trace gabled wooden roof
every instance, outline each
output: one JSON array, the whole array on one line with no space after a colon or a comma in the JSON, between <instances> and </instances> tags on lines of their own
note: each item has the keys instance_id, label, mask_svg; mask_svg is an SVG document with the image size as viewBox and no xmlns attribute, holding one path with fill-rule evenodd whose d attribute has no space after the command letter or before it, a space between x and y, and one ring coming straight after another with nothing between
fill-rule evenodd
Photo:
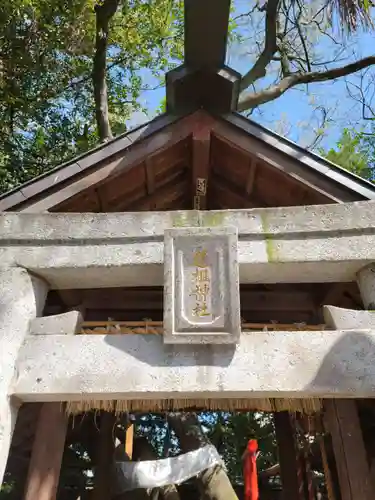
<instances>
[{"instance_id":1,"label":"gabled wooden roof","mask_svg":"<svg viewBox=\"0 0 375 500\"><path fill-rule=\"evenodd\" d=\"M0 210L27 211L90 211L95 212L153 210L241 208L314 204L375 199L375 186L284 139L234 112L238 99L240 75L224 65L230 7L230 0L185 0L185 63L166 74L167 106L168 113L95 149L0 197ZM207 25L210 25L210 37L206 37Z\"/></svg>"},{"instance_id":2,"label":"gabled wooden roof","mask_svg":"<svg viewBox=\"0 0 375 500\"><path fill-rule=\"evenodd\" d=\"M314 204L375 199L375 186L284 139L251 121L234 113L216 116L202 110L180 117L162 116L87 153L0 197L0 210L35 212L50 211L77 211L100 212L154 210L242 208Z\"/></svg>"}]
</instances>

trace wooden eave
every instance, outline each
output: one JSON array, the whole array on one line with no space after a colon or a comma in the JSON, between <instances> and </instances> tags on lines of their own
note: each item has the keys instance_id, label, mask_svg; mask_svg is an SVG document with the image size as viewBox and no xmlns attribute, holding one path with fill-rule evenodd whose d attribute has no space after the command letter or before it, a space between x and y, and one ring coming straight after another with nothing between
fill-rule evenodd
<instances>
[{"instance_id":1,"label":"wooden eave","mask_svg":"<svg viewBox=\"0 0 375 500\"><path fill-rule=\"evenodd\" d=\"M375 198L375 186L282 138L253 122L235 113L223 116L214 116L203 109L182 117L163 115L144 125L107 143L0 197L0 211L36 212L51 211L100 212L154 210L242 208L314 204L357 201ZM204 179L206 190L205 195L197 195L197 179Z\"/></svg>"},{"instance_id":2,"label":"wooden eave","mask_svg":"<svg viewBox=\"0 0 375 500\"><path fill-rule=\"evenodd\" d=\"M259 141L264 143L265 146L270 146L287 158L292 159L298 162L300 167L304 168L308 172L309 170L333 180L339 185L352 192L362 196L364 200L375 199L375 185L371 182L358 176L312 152L260 125L235 112L220 117L228 123L232 124Z\"/></svg>"},{"instance_id":3,"label":"wooden eave","mask_svg":"<svg viewBox=\"0 0 375 500\"><path fill-rule=\"evenodd\" d=\"M180 117L164 114L149 122L120 135L109 142L104 143L42 175L37 177L6 193L0 195L0 211L22 211L57 192L61 192L59 199L63 200L69 198L69 192L64 189L87 177L88 178L87 187L96 181L90 175L101 168L122 157L131 144L140 142L179 120Z\"/></svg>"}]
</instances>

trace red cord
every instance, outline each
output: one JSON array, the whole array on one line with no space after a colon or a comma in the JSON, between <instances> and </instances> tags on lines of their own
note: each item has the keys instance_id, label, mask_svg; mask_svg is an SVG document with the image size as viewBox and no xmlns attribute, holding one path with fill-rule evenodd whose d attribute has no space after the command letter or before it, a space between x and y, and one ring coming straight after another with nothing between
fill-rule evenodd
<instances>
[{"instance_id":1,"label":"red cord","mask_svg":"<svg viewBox=\"0 0 375 500\"><path fill-rule=\"evenodd\" d=\"M257 473L256 459L257 455L258 447L257 440L252 439L248 442L244 464L244 486L245 484L244 500L259 500L259 495Z\"/></svg>"}]
</instances>

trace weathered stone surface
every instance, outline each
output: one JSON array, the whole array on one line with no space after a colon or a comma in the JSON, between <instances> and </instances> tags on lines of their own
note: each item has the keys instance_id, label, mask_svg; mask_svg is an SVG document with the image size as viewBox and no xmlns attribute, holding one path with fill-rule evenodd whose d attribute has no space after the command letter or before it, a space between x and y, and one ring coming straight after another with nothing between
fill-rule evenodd
<instances>
[{"instance_id":1,"label":"weathered stone surface","mask_svg":"<svg viewBox=\"0 0 375 500\"><path fill-rule=\"evenodd\" d=\"M237 251L237 229L233 227L216 227L212 228L178 228L170 229L165 232L164 251L164 342L169 343L232 343L238 341L241 328L239 286Z\"/></svg>"},{"instance_id":2,"label":"weathered stone surface","mask_svg":"<svg viewBox=\"0 0 375 500\"><path fill-rule=\"evenodd\" d=\"M240 283L307 282L323 282L352 281L359 270L375 260L375 201L343 204L232 211L202 212L191 211L111 214L29 214L7 213L0 214L0 261L5 265L21 265L36 272L47 279L54 288L75 288L78 282L81 288L93 287L163 285L163 243L164 231L170 227L237 226L239 235L238 255Z\"/></svg>"},{"instance_id":3,"label":"weathered stone surface","mask_svg":"<svg viewBox=\"0 0 375 500\"><path fill-rule=\"evenodd\" d=\"M324 306L323 308L324 320L328 327L340 330L369 329L375 329L375 312L368 311L347 309L331 306Z\"/></svg>"},{"instance_id":4,"label":"weathered stone surface","mask_svg":"<svg viewBox=\"0 0 375 500\"><path fill-rule=\"evenodd\" d=\"M71 311L61 314L37 318L36 318L30 322L29 333L32 335L54 335L75 334L80 330L83 320L81 313L78 311Z\"/></svg>"},{"instance_id":5,"label":"weathered stone surface","mask_svg":"<svg viewBox=\"0 0 375 500\"><path fill-rule=\"evenodd\" d=\"M49 244L67 241L78 245L87 242L99 242L105 240L125 242L128 238L135 238L147 241L163 240L165 230L172 227L237 226L239 235L247 235L248 239L253 235L269 234L274 237L280 234L298 235L302 236L315 232L324 233L341 232L350 233L364 231L368 233L374 233L375 211L375 201L353 203L256 209L212 211L186 211L115 213L43 213L37 214L9 212L0 214L0 241L16 244L20 244L35 240Z\"/></svg>"},{"instance_id":6,"label":"weathered stone surface","mask_svg":"<svg viewBox=\"0 0 375 500\"><path fill-rule=\"evenodd\" d=\"M366 309L375 310L375 263L371 263L371 264L360 270L357 274L357 279L363 301Z\"/></svg>"},{"instance_id":7,"label":"weathered stone surface","mask_svg":"<svg viewBox=\"0 0 375 500\"><path fill-rule=\"evenodd\" d=\"M150 399L167 398L180 399L197 397L202 398L242 398L365 397L373 397L375 386L375 330L354 330L350 331L316 331L242 333L240 341L237 345L164 345L161 336L140 335L29 336L21 348L17 366L18 378L14 381L12 393L24 401L42 401L96 399Z\"/></svg>"},{"instance_id":8,"label":"weathered stone surface","mask_svg":"<svg viewBox=\"0 0 375 500\"><path fill-rule=\"evenodd\" d=\"M28 331L29 321L41 313L43 309L48 287L45 281L31 275L23 268L6 268L0 267L0 485L2 481L8 456L11 439L18 411L18 404L9 398L9 387L15 374L17 377L16 360L21 345Z\"/></svg>"}]
</instances>

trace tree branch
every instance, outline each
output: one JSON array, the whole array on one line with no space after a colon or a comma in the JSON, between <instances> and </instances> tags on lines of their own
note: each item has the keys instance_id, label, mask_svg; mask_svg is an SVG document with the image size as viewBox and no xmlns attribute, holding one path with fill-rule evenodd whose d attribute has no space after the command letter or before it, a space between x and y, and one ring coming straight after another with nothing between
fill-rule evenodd
<instances>
[{"instance_id":1,"label":"tree branch","mask_svg":"<svg viewBox=\"0 0 375 500\"><path fill-rule=\"evenodd\" d=\"M109 32L109 23L111 19L115 14L121 0L104 0L104 3L95 5L96 21L96 43L95 52L93 60L93 70L92 75L94 91L95 110L98 133L101 142L108 141L113 137L109 121L108 102L108 97L106 79L106 66L107 48Z\"/></svg>"},{"instance_id":2,"label":"tree branch","mask_svg":"<svg viewBox=\"0 0 375 500\"><path fill-rule=\"evenodd\" d=\"M249 87L252 83L266 75L266 68L277 50L277 13L280 0L268 0L266 9L265 26L265 42L264 49L251 69L242 77L240 89L242 91Z\"/></svg>"},{"instance_id":3,"label":"tree branch","mask_svg":"<svg viewBox=\"0 0 375 500\"><path fill-rule=\"evenodd\" d=\"M297 85L321 82L332 80L357 72L372 65L375 65L375 56L370 56L349 64L342 67L336 68L321 72L294 73L284 78L278 83L263 90L255 93L242 93L239 100L238 111L243 111L264 104L277 98L284 94L287 90Z\"/></svg>"},{"instance_id":4,"label":"tree branch","mask_svg":"<svg viewBox=\"0 0 375 500\"><path fill-rule=\"evenodd\" d=\"M300 21L302 14L302 7L299 1L300 0L297 0L298 5L299 9L298 15L295 14L295 24L301 42L302 48L304 53L308 71L311 72L311 66L305 40L303 36L302 30L300 25ZM293 9L295 10L295 5L294 3Z\"/></svg>"},{"instance_id":5,"label":"tree branch","mask_svg":"<svg viewBox=\"0 0 375 500\"><path fill-rule=\"evenodd\" d=\"M375 121L375 111L372 106L372 102L374 98L375 94L375 77L370 78L370 82L365 86L364 82L366 75L367 77L368 69L360 75L360 83L348 82L346 84L347 91L351 99L361 105L362 111L362 119L368 121ZM355 88L358 93L357 95L351 91L350 86Z\"/></svg>"}]
</instances>

